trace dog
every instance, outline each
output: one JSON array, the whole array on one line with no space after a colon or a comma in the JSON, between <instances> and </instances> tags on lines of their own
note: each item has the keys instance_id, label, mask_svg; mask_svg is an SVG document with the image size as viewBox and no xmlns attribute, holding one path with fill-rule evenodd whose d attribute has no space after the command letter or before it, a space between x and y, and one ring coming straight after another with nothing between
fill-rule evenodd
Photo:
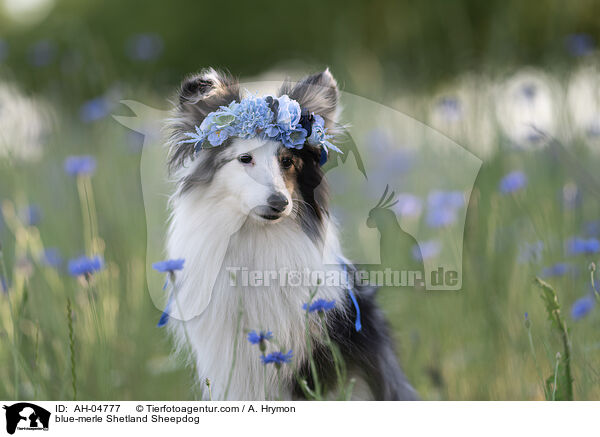
<instances>
[{"instance_id":1,"label":"dog","mask_svg":"<svg viewBox=\"0 0 600 437\"><path fill-rule=\"evenodd\" d=\"M376 302L374 288L322 284L317 287L314 298L335 301L335 309L315 314L302 309L308 303L312 287L306 285L294 286L275 282L258 286L232 284L232 279L246 271L315 271L334 270L351 274L354 266L343 257L334 221L329 212L327 186L321 166L326 150L306 143L287 148L281 141L262 136L251 138L230 137L217 147L199 147L186 140L211 113L245 98L237 79L211 68L185 78L177 94L172 117L168 122L169 171L176 187L170 199L170 217L167 247L168 257L185 259L185 268L178 273L171 289L175 301L168 326L178 348L188 351L200 382L210 380L210 393L204 390L203 399L236 400L303 399L319 385L325 396L335 393L335 362L324 338L323 325L342 357L348 374L355 382L351 399L376 400L417 400L417 395L399 366L385 319ZM271 104L283 95L298 103L303 113L321 116L328 133L334 133L338 125L339 91L336 81L328 69L293 83L285 80L268 100ZM251 330L272 331L274 338L264 342L269 352L275 350L292 351L293 357L290 363L275 367L264 364L258 347L245 339ZM357 328L356 320L359 314L361 326Z\"/></svg>"}]
</instances>

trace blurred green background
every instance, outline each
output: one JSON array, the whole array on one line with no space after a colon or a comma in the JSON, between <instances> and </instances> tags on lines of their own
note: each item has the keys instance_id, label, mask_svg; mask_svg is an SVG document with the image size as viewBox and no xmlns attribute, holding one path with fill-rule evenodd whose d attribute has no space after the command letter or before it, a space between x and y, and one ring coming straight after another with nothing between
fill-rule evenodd
<instances>
[{"instance_id":1,"label":"blurred green background","mask_svg":"<svg viewBox=\"0 0 600 437\"><path fill-rule=\"evenodd\" d=\"M111 120L111 113L129 114L118 100L135 99L164 110L183 76L207 66L227 69L241 77L297 75L329 66L344 90L396 108L440 130L485 160L468 205L464 249L464 289L458 293L385 293L380 296L390 317L406 373L424 399L478 400L483 399L544 399L536 362L544 379L554 373L556 352L563 350L557 333L550 327L532 280L558 262L569 266L564 272L546 271L547 280L556 286L572 341L576 399L600 399L600 319L596 309L574 318L570 307L589 292L588 264L599 259L595 247L573 254L563 247L570 237L597 239L600 231L598 193L600 108L597 42L600 38L600 3L593 1L418 1L243 2L155 1L0 0L0 238L7 267L5 292L0 295L0 398L60 399L72 397L72 368L76 368L79 399L193 399L197 393L184 362L170 358L170 341L155 325L159 316L146 291L145 256L146 230L139 171L142 137ZM42 247L57 247L65 259L84 252L82 216L77 182L62 171L65 156L90 154L99 161L92 180L99 238L107 265L93 290L49 265L42 255ZM498 190L501 179L514 170L527 174L527 185L507 194ZM71 298L76 364L72 366L66 303ZM31 220L27 205L39 207L39 220ZM532 323L531 343L523 318L526 311ZM94 311L90 296L98 300Z\"/></svg>"}]
</instances>

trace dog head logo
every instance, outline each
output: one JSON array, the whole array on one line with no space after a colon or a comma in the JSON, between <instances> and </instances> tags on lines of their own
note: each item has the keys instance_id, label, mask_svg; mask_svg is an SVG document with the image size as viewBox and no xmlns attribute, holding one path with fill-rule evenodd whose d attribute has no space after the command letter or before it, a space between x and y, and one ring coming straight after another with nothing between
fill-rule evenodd
<instances>
[{"instance_id":1,"label":"dog head logo","mask_svg":"<svg viewBox=\"0 0 600 437\"><path fill-rule=\"evenodd\" d=\"M10 406L4 406L6 418L6 429L9 434L14 434L16 430L48 430L51 413L45 409L31 403L18 403Z\"/></svg>"}]
</instances>

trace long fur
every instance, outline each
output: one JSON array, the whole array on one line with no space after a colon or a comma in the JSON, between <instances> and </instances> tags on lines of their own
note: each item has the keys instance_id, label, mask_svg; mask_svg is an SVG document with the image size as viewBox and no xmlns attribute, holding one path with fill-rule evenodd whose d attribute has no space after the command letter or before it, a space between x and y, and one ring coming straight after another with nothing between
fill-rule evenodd
<instances>
[{"instance_id":1,"label":"long fur","mask_svg":"<svg viewBox=\"0 0 600 437\"><path fill-rule=\"evenodd\" d=\"M171 131L169 168L178 185L170 201L171 211L167 248L169 257L186 259L185 269L178 275L173 288L175 303L171 310L170 330L179 348L189 349L200 380L210 378L213 399L248 400L274 399L278 397L280 378L285 399L301 398L303 394L292 371L293 367L312 385L305 335L307 328L302 305L309 299L309 287L273 284L259 287L244 287L238 277L240 267L260 271L316 271L353 269L342 254L335 224L328 213L326 184L318 163L320 151L306 145L302 150L289 150L272 141L233 139L219 147L201 151L195 158L192 146L180 143L184 133L192 130L210 112L241 98L238 83L230 76L208 69L183 81L169 126ZM322 284L316 297L337 301L336 309L326 314L326 324L330 337L338 344L351 374L358 379L354 398L392 400L417 398L397 363L385 321L375 302L375 294L373 289L355 289L362 313L363 330L354 331L354 308L344 287ZM333 76L327 69L296 84L284 83L277 95L287 94L305 109L323 116L328 126L334 129L338 110L338 88ZM269 350L293 350L295 366L283 365L279 374L271 367L267 368L266 377L257 346L250 344L245 337L249 330L271 330L275 336ZM332 359L322 341L321 323L317 315L312 314L307 327L314 345L313 358L323 376L333 374ZM280 218L269 222L257 218L255 214L274 192L283 193L290 203ZM244 166L236 159L242 153L253 153L254 165ZM294 160L293 168L285 171L279 164L283 154ZM238 281L237 286L231 286L232 274Z\"/></svg>"}]
</instances>

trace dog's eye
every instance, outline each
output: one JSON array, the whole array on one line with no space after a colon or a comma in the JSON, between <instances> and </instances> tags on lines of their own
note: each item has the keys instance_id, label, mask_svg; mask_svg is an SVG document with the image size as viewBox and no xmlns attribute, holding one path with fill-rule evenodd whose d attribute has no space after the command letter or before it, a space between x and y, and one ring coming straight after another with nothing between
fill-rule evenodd
<instances>
[{"instance_id":1,"label":"dog's eye","mask_svg":"<svg viewBox=\"0 0 600 437\"><path fill-rule=\"evenodd\" d=\"M293 161L292 159L288 157L284 157L281 161L281 165L284 169L288 169L293 165Z\"/></svg>"},{"instance_id":2,"label":"dog's eye","mask_svg":"<svg viewBox=\"0 0 600 437\"><path fill-rule=\"evenodd\" d=\"M248 164L252 162L253 158L252 159L252 155L248 154L243 154L239 156L238 155L238 159L241 163L246 164Z\"/></svg>"}]
</instances>

